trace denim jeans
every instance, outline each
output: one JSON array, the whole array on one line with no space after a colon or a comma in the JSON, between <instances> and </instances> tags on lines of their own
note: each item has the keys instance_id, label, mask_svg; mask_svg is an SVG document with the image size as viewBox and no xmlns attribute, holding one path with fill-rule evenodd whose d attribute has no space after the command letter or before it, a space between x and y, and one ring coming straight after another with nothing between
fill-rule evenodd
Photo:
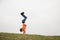
<instances>
[{"instance_id":1,"label":"denim jeans","mask_svg":"<svg viewBox=\"0 0 60 40\"><path fill-rule=\"evenodd\" d=\"M22 20L22 23L26 23L25 22L27 18L25 15L21 15L25 18Z\"/></svg>"}]
</instances>

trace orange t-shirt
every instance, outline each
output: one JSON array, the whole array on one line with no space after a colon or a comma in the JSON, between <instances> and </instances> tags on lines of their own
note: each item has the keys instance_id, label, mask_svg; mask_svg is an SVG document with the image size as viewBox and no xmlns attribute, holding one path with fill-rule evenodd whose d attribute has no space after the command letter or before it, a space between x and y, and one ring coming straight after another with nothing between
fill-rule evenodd
<instances>
[{"instance_id":1,"label":"orange t-shirt","mask_svg":"<svg viewBox=\"0 0 60 40\"><path fill-rule=\"evenodd\" d=\"M22 26L23 30L25 30L27 25L25 24L23 24L23 28Z\"/></svg>"}]
</instances>

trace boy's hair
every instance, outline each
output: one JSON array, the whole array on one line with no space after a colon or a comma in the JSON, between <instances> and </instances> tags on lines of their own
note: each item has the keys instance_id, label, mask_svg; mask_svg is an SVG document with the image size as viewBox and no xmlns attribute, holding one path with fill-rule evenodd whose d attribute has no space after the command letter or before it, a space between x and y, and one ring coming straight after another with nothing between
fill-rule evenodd
<instances>
[{"instance_id":1,"label":"boy's hair","mask_svg":"<svg viewBox=\"0 0 60 40\"><path fill-rule=\"evenodd\" d=\"M22 28L20 28L20 32L22 32Z\"/></svg>"}]
</instances>

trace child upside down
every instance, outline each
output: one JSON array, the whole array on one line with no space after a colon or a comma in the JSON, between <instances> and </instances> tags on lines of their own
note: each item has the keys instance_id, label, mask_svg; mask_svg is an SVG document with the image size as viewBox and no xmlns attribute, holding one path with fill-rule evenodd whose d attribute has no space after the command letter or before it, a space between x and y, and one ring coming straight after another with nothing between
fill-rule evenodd
<instances>
[{"instance_id":1,"label":"child upside down","mask_svg":"<svg viewBox=\"0 0 60 40\"><path fill-rule=\"evenodd\" d=\"M22 27L20 31L24 33L22 34L26 34L26 28L27 24L26 26L25 22L27 18L24 14L24 12L21 13L21 14L24 18L22 21Z\"/></svg>"}]
</instances>

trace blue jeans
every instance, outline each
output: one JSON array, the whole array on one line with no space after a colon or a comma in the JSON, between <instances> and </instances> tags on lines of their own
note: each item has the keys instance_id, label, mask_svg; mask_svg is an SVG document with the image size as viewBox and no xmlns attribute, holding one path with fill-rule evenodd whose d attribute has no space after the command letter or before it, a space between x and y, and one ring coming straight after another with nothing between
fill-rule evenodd
<instances>
[{"instance_id":1,"label":"blue jeans","mask_svg":"<svg viewBox=\"0 0 60 40\"><path fill-rule=\"evenodd\" d=\"M26 23L25 22L27 18L25 15L21 15L25 18L22 20L22 23Z\"/></svg>"}]
</instances>

